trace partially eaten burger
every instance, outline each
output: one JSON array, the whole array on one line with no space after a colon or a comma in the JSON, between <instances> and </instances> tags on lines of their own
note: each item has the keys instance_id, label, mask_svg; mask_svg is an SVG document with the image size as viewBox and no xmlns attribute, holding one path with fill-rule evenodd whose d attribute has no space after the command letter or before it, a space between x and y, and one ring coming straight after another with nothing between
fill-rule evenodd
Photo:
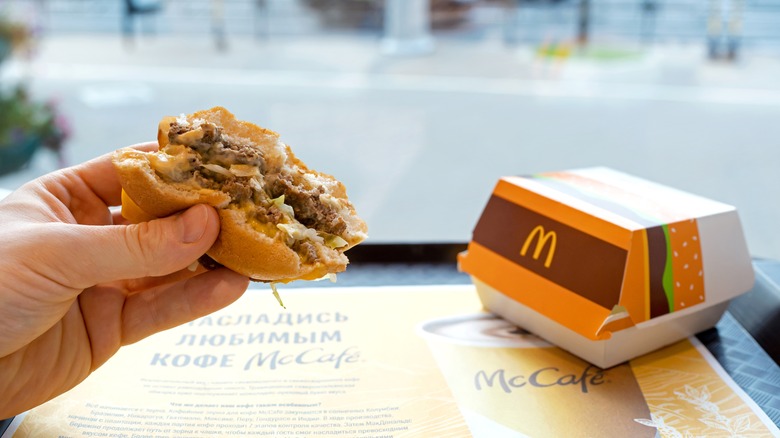
<instances>
[{"instance_id":1,"label":"partially eaten burger","mask_svg":"<svg viewBox=\"0 0 780 438\"><path fill-rule=\"evenodd\" d=\"M332 176L309 169L274 132L251 123L238 120L224 108L217 107L185 116L163 118L159 125L158 134L159 151L145 152L130 148L120 150L113 156L123 189L122 213L128 219L135 222L167 216L199 203L209 204L217 209L221 220L220 235L206 255L215 262L258 281L276 283L319 279L345 270L349 261L344 252L367 238L367 227L348 199L344 185Z\"/></svg>"}]
</instances>

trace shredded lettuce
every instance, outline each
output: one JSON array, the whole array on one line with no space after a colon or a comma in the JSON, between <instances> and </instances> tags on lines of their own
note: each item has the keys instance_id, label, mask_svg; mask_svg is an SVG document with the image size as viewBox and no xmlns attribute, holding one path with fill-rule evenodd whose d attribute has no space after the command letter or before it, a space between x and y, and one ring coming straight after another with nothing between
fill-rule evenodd
<instances>
[{"instance_id":1,"label":"shredded lettuce","mask_svg":"<svg viewBox=\"0 0 780 438\"><path fill-rule=\"evenodd\" d=\"M292 207L284 203L285 195L278 196L280 197L272 199L273 204L278 208L285 214L291 218L294 218L294 211Z\"/></svg>"},{"instance_id":2,"label":"shredded lettuce","mask_svg":"<svg viewBox=\"0 0 780 438\"><path fill-rule=\"evenodd\" d=\"M315 279L309 280L310 281L314 281L316 282L328 280L332 283L336 283L337 281L337 274L333 273L328 273L323 276Z\"/></svg>"},{"instance_id":3,"label":"shredded lettuce","mask_svg":"<svg viewBox=\"0 0 780 438\"><path fill-rule=\"evenodd\" d=\"M325 235L325 244L329 247L333 249L340 248L348 245L348 242L339 236L335 235Z\"/></svg>"},{"instance_id":4,"label":"shredded lettuce","mask_svg":"<svg viewBox=\"0 0 780 438\"><path fill-rule=\"evenodd\" d=\"M286 307L283 303L281 298L276 287L276 283L271 282L270 285L271 288L274 296L282 308L286 309Z\"/></svg>"}]
</instances>

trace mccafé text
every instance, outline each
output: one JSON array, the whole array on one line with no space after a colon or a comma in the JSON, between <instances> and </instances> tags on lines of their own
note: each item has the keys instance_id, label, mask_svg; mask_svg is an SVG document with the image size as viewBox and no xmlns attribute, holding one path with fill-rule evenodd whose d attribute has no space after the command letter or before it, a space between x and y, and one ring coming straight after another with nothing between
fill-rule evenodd
<instances>
[{"instance_id":1,"label":"mccaf\u00e9 text","mask_svg":"<svg viewBox=\"0 0 780 438\"><path fill-rule=\"evenodd\" d=\"M588 393L590 387L596 386L606 383L604 372L602 369L589 365L580 372L575 373L563 371L556 367L547 367L536 370L528 374L512 374L503 369L498 369L489 374L486 370L481 370L476 373L474 379L475 388L480 391L484 388L492 388L497 387L507 393L511 393L515 390L526 387L542 388L561 387L569 386L578 387L582 393Z\"/></svg>"}]
</instances>

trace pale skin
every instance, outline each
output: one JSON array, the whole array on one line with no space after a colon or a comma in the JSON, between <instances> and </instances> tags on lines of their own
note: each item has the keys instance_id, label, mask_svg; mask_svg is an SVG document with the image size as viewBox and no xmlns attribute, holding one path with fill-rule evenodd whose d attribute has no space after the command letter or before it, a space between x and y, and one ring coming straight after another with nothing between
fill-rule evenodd
<instances>
[{"instance_id":1,"label":"pale skin","mask_svg":"<svg viewBox=\"0 0 780 438\"><path fill-rule=\"evenodd\" d=\"M120 205L120 183L107 154L86 163L50 174L25 185L0 202L0 363L0 419L16 415L55 397L72 388L103 364L123 346L221 309L239 298L249 285L247 278L224 268L211 271L187 269L214 243L219 231L219 217L213 208L199 204L177 215L140 224L128 224L112 206ZM156 148L156 143L135 146L146 151Z\"/></svg>"}]
</instances>

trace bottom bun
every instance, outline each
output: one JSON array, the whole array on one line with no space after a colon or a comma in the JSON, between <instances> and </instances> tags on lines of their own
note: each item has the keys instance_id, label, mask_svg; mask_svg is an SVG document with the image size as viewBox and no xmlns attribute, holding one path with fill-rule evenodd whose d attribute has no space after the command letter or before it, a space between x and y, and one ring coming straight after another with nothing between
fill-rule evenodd
<instances>
[{"instance_id":1,"label":"bottom bun","mask_svg":"<svg viewBox=\"0 0 780 438\"><path fill-rule=\"evenodd\" d=\"M322 245L318 247L323 262L311 264L304 263L298 254L281 241L271 238L248 223L244 214L239 210L227 208L218 210L221 222L221 231L217 240L206 254L222 265L256 280L285 283L296 280L315 280L323 277L330 273L343 272L346 268L348 260L345 255Z\"/></svg>"}]
</instances>

